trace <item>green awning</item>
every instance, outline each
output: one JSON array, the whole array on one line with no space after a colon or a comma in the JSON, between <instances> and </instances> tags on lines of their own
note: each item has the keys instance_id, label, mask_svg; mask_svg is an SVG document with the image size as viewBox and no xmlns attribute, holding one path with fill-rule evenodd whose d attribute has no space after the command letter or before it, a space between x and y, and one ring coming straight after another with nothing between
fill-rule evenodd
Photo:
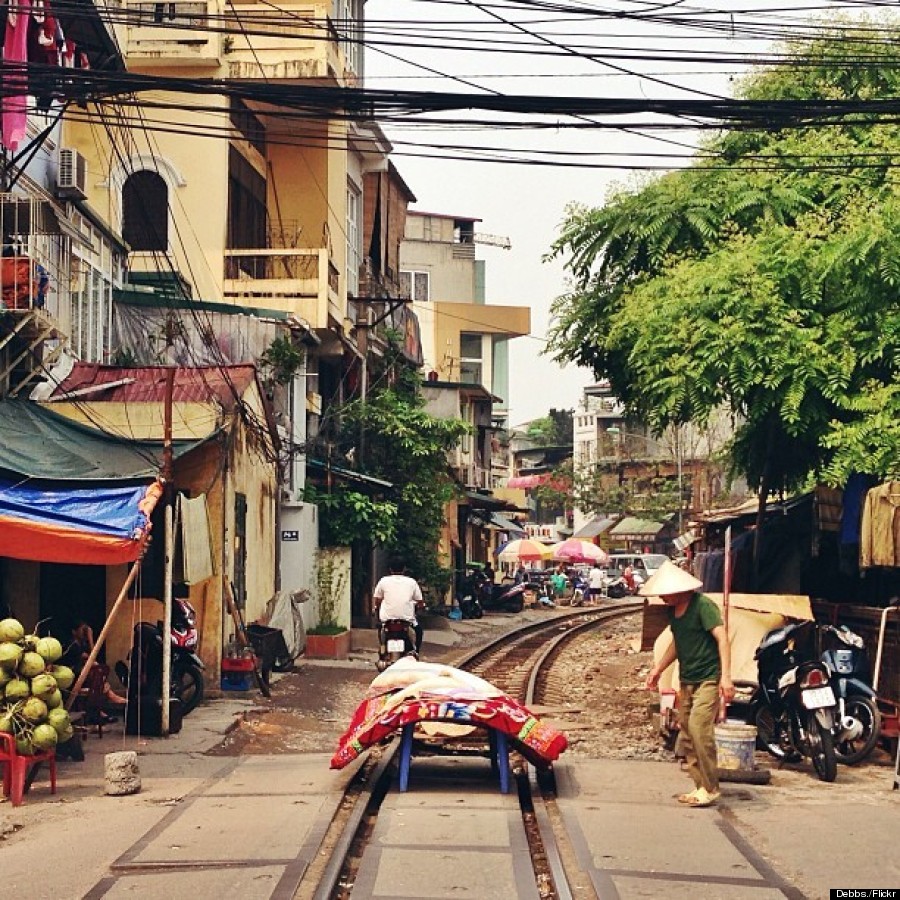
<instances>
[{"instance_id":1,"label":"green awning","mask_svg":"<svg viewBox=\"0 0 900 900\"><path fill-rule=\"evenodd\" d=\"M28 478L56 482L114 481L119 482L144 481L158 477L162 464L162 443L158 441L136 441L118 437L77 423L34 402L10 398L0 401L0 471ZM174 441L174 454L177 458L203 441Z\"/></svg>"}]
</instances>

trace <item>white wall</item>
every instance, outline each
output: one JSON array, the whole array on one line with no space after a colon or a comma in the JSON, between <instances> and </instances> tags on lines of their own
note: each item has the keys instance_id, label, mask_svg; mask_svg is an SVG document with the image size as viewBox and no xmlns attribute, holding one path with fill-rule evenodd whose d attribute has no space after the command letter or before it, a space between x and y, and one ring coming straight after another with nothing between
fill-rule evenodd
<instances>
[{"instance_id":1,"label":"white wall","mask_svg":"<svg viewBox=\"0 0 900 900\"><path fill-rule=\"evenodd\" d=\"M310 590L311 600L301 605L304 626L308 629L317 623L317 606L315 602L315 566L318 543L318 522L317 507L313 504L286 500L281 506L280 533L277 537L280 542L280 590L288 593L300 590ZM299 540L292 540L295 532Z\"/></svg>"}]
</instances>

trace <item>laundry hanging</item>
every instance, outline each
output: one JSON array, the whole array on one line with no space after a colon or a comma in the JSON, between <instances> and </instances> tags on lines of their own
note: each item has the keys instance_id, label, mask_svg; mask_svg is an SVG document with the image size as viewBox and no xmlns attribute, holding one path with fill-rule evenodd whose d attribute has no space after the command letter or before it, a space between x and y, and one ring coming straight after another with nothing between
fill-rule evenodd
<instances>
[{"instance_id":1,"label":"laundry hanging","mask_svg":"<svg viewBox=\"0 0 900 900\"><path fill-rule=\"evenodd\" d=\"M2 78L3 99L2 114L2 145L14 152L26 135L27 127L27 96L28 90L26 70L28 34L30 21L30 0L18 0L17 5L8 7L3 53L4 70ZM14 66L10 69L9 64L19 64Z\"/></svg>"}]
</instances>

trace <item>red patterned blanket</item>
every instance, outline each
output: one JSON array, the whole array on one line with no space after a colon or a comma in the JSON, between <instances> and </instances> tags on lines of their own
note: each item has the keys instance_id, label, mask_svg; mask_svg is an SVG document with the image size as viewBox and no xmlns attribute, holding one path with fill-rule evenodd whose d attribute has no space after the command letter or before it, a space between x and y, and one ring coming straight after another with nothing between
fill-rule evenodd
<instances>
[{"instance_id":1,"label":"red patterned blanket","mask_svg":"<svg viewBox=\"0 0 900 900\"><path fill-rule=\"evenodd\" d=\"M508 735L512 746L536 766L547 767L567 748L567 737L560 731L538 720L527 708L482 680L456 669L413 662L400 661L376 678L365 698L358 707L331 760L331 768L339 769L347 765L369 747L409 723L440 722L494 728Z\"/></svg>"}]
</instances>

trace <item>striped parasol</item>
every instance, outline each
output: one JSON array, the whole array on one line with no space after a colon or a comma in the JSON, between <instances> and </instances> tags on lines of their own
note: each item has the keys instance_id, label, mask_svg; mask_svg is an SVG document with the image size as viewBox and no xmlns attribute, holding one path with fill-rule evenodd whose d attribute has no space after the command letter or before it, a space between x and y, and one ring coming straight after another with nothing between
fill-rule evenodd
<instances>
[{"instance_id":1,"label":"striped parasol","mask_svg":"<svg viewBox=\"0 0 900 900\"><path fill-rule=\"evenodd\" d=\"M546 560L550 558L550 548L546 545L532 539L525 538L509 541L497 551L497 557L500 562L530 562Z\"/></svg>"}]
</instances>

